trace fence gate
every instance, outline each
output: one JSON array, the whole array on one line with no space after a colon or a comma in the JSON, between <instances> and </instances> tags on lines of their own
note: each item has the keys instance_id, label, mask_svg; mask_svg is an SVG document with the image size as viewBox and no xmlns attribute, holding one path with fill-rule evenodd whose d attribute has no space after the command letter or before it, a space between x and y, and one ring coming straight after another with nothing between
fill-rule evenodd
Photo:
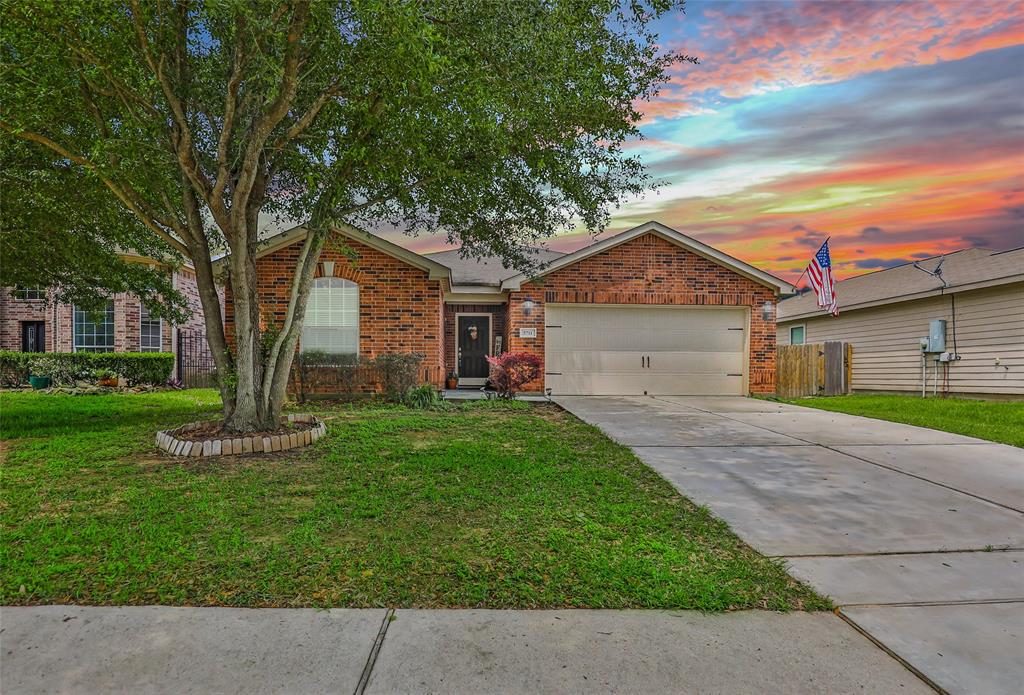
<instances>
[{"instance_id":1,"label":"fence gate","mask_svg":"<svg viewBox=\"0 0 1024 695\"><path fill-rule=\"evenodd\" d=\"M851 344L835 341L822 343L779 346L777 350L777 374L776 395L781 398L791 398L816 395L842 395L850 392L851 384L853 350Z\"/></svg>"},{"instance_id":2,"label":"fence gate","mask_svg":"<svg viewBox=\"0 0 1024 695\"><path fill-rule=\"evenodd\" d=\"M215 364L204 333L183 331L179 330L177 334L177 359L178 377L185 388L207 388L216 386L216 373Z\"/></svg>"}]
</instances>

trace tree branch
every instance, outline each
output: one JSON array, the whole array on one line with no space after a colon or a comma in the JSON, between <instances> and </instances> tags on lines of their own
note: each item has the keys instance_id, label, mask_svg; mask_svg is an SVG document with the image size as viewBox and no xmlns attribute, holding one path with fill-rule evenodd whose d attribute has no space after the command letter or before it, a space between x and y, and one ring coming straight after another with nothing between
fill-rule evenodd
<instances>
[{"instance_id":1,"label":"tree branch","mask_svg":"<svg viewBox=\"0 0 1024 695\"><path fill-rule=\"evenodd\" d=\"M287 33L287 44L281 79L277 96L250 131L249 143L242 162L241 172L235 187L235 197L231 212L232 216L241 216L245 214L249 199L266 142L272 131L287 114L297 89L297 76L300 65L300 49L309 10L309 0L296 0L295 7Z\"/></svg>"},{"instance_id":2,"label":"tree branch","mask_svg":"<svg viewBox=\"0 0 1024 695\"><path fill-rule=\"evenodd\" d=\"M338 80L336 78L314 101L309 108L274 144L271 148L272 151L279 151L289 142L300 136L313 122L330 100L341 93Z\"/></svg>"},{"instance_id":3,"label":"tree branch","mask_svg":"<svg viewBox=\"0 0 1024 695\"><path fill-rule=\"evenodd\" d=\"M193 137L183 102L177 96L164 69L167 56L154 54L145 33L145 28L142 23L142 14L137 0L129 0L133 24L138 45L145 60L156 78L173 117L176 133L172 128L171 143L180 166L192 186L207 205L218 224L227 223L227 211L222 201L213 197L213 186L201 169L199 157L195 150Z\"/></svg>"},{"instance_id":4,"label":"tree branch","mask_svg":"<svg viewBox=\"0 0 1024 695\"><path fill-rule=\"evenodd\" d=\"M440 175L426 177L406 186L398 188L369 200L349 208L335 210L334 215L341 216L351 215L393 198L400 194L409 192L421 187L429 184L441 179Z\"/></svg>"},{"instance_id":5,"label":"tree branch","mask_svg":"<svg viewBox=\"0 0 1024 695\"><path fill-rule=\"evenodd\" d=\"M107 187L144 225L177 250L187 252L186 248L181 241L167 231L169 229L179 233L178 223L155 214L131 186L117 183L104 175L96 164L87 158L72 153L58 143L42 134L16 128L4 120L0 120L0 128L16 137L42 145L68 160L93 172Z\"/></svg>"},{"instance_id":6,"label":"tree branch","mask_svg":"<svg viewBox=\"0 0 1024 695\"><path fill-rule=\"evenodd\" d=\"M230 176L230 170L228 160L228 151L233 130L236 111L238 103L238 92L242 79L242 72L245 61L242 47L243 43L243 24L242 15L238 14L236 21L237 38L233 55L232 68L226 91L224 112L217 152L218 174L212 192L212 197L221 200Z\"/></svg>"}]
</instances>

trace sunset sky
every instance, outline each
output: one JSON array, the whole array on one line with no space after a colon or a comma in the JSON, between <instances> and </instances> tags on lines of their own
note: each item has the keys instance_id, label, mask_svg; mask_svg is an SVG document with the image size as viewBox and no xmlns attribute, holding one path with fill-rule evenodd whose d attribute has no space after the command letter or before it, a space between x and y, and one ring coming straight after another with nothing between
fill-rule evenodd
<instances>
[{"instance_id":1,"label":"sunset sky","mask_svg":"<svg viewBox=\"0 0 1024 695\"><path fill-rule=\"evenodd\" d=\"M1002 249L1024 245L1024 2L842 2L712 2L690 0L685 11L660 21L662 44L700 58L701 64L680 66L658 99L644 107L643 141L633 144L663 188L616 211L610 234L653 218L785 278L794 279L828 234L839 279L971 245ZM570 234L551 240L552 249L571 250L590 242L585 234ZM444 248L441 240L425 237L401 242L421 252Z\"/></svg>"}]
</instances>

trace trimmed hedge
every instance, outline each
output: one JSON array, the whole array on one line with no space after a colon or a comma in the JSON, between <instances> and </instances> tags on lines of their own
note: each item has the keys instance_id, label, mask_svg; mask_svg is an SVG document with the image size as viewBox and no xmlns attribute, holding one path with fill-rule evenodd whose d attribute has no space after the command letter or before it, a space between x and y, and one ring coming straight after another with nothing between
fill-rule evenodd
<instances>
[{"instance_id":1,"label":"trimmed hedge","mask_svg":"<svg viewBox=\"0 0 1024 695\"><path fill-rule=\"evenodd\" d=\"M11 351L0 351L0 383L5 386L21 386L27 384L29 375L50 377L53 384L73 384L77 381L94 379L94 372L102 369L115 373L130 385L165 385L173 371L175 359L173 353L27 353Z\"/></svg>"}]
</instances>

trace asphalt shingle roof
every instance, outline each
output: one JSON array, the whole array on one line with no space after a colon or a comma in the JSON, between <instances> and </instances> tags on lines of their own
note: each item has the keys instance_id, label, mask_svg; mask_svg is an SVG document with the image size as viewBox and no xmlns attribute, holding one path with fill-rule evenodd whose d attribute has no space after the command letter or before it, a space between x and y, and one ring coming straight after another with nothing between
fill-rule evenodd
<instances>
[{"instance_id":1,"label":"asphalt shingle roof","mask_svg":"<svg viewBox=\"0 0 1024 695\"><path fill-rule=\"evenodd\" d=\"M519 270L504 266L501 257L489 256L480 258L466 257L461 257L459 248L445 251L423 254L428 258L450 268L452 272L452 282L456 285L476 285L499 286L501 281L517 274ZM566 254L561 252L545 249L533 249L531 253L538 263L545 264Z\"/></svg>"},{"instance_id":2,"label":"asphalt shingle roof","mask_svg":"<svg viewBox=\"0 0 1024 695\"><path fill-rule=\"evenodd\" d=\"M841 310L863 304L893 302L910 295L942 289L942 280L922 271L912 263L902 265L853 277L836 283L835 291ZM1024 274L1024 247L1001 252L978 248L969 248L941 256L935 256L916 262L922 268L933 273L942 260L941 274L948 287L953 287L1010 278ZM817 307L814 292L808 291L778 303L778 321L825 311Z\"/></svg>"}]
</instances>

